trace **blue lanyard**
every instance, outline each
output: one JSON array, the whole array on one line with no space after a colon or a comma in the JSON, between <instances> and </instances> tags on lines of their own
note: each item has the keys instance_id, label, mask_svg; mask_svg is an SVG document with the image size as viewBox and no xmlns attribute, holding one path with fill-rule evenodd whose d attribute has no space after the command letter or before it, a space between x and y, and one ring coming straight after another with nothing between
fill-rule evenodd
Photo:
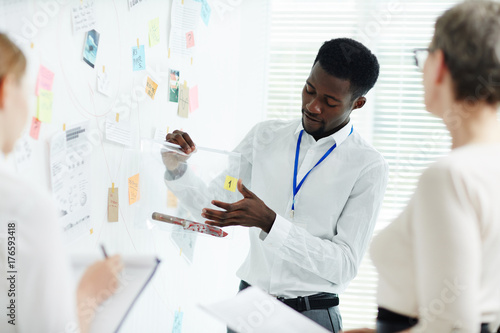
<instances>
[{"instance_id":1,"label":"blue lanyard","mask_svg":"<svg viewBox=\"0 0 500 333\"><path fill-rule=\"evenodd\" d=\"M307 173L300 182L297 187L297 174L299 155L301 139L303 134L304 130L301 130L297 142L294 170L293 187L293 194L292 211L291 213L293 218L295 201L295 197L304 182L313 169L329 156L331 152L337 147L337 143L334 144L320 159ZM352 135L353 127L351 127L351 130L348 136Z\"/></svg>"}]
</instances>

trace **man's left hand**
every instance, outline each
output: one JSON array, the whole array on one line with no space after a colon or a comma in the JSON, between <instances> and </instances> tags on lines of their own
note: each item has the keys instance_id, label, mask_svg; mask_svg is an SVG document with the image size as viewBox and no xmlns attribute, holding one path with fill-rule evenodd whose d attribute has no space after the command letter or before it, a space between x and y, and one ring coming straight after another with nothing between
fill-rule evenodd
<instances>
[{"instance_id":1,"label":"man's left hand","mask_svg":"<svg viewBox=\"0 0 500 333\"><path fill-rule=\"evenodd\" d=\"M239 178L237 185L238 191L242 194L244 198L237 202L231 204L214 200L212 204L225 210L223 211L206 208L202 210L202 217L211 220L206 222L208 224L219 227L234 226L236 225L250 227L257 227L268 233L269 233L276 217L276 213L268 207L266 206L264 202L242 184L242 180Z\"/></svg>"}]
</instances>

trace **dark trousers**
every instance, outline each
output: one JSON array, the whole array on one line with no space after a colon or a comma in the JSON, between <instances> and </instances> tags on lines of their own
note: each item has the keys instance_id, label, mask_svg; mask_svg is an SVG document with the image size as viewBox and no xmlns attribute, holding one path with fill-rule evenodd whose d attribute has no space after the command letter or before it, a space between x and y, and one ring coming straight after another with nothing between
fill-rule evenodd
<instances>
[{"instance_id":1,"label":"dark trousers","mask_svg":"<svg viewBox=\"0 0 500 333\"><path fill-rule=\"evenodd\" d=\"M337 306L326 309L321 309L305 311L300 313L303 315L322 326L331 332L337 333L341 331L342 327L342 321L340 312ZM249 287L251 286L244 281L241 281L239 288L239 292ZM229 333L237 333L228 328L227 331Z\"/></svg>"}]
</instances>

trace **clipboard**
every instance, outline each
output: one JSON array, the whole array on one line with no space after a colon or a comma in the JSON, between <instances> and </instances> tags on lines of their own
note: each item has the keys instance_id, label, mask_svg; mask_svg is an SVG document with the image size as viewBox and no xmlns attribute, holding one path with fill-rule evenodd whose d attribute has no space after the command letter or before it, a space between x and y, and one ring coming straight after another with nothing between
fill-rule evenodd
<instances>
[{"instance_id":1,"label":"clipboard","mask_svg":"<svg viewBox=\"0 0 500 333\"><path fill-rule=\"evenodd\" d=\"M157 270L160 260L154 256L143 256L123 257L124 267L120 275L120 283L117 291L98 307L90 327L90 333L105 333L118 332L134 305L153 277ZM85 270L97 260L103 259L99 257L90 257L74 256L71 261L75 278L79 281Z\"/></svg>"}]
</instances>

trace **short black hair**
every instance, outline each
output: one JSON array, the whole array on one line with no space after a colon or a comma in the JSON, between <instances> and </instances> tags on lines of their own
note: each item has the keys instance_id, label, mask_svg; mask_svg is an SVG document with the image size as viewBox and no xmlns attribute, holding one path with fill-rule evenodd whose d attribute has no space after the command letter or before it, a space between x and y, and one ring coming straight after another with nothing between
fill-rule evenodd
<instances>
[{"instance_id":1,"label":"short black hair","mask_svg":"<svg viewBox=\"0 0 500 333\"><path fill-rule=\"evenodd\" d=\"M349 80L353 101L357 98L366 94L375 84L379 75L379 64L375 55L367 48L362 44L350 38L338 38L325 42L321 47L313 64L319 62L322 68L329 74L343 80Z\"/></svg>"}]
</instances>

